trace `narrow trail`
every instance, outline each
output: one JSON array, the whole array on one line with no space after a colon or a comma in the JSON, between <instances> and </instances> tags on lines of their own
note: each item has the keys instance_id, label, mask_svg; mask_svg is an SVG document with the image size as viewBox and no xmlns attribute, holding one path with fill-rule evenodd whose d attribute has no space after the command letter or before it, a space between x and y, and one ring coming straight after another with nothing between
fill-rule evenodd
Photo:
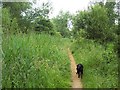
<instances>
[{"instance_id":1,"label":"narrow trail","mask_svg":"<svg viewBox=\"0 0 120 90\"><path fill-rule=\"evenodd\" d=\"M76 73L76 64L73 56L69 48L68 49L68 54L70 59L71 65L71 73L72 77L71 75L72 79L71 77L72 81L72 88L83 88L83 86L81 82L80 77L79 79Z\"/></svg>"}]
</instances>

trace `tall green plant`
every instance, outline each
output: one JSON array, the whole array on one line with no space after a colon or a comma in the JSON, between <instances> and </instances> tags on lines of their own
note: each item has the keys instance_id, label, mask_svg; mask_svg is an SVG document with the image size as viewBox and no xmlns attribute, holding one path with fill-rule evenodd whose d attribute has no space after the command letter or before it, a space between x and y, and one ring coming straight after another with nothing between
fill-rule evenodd
<instances>
[{"instance_id":1,"label":"tall green plant","mask_svg":"<svg viewBox=\"0 0 120 90\"><path fill-rule=\"evenodd\" d=\"M5 34L9 34L18 33L19 31L19 27L17 21L17 19L16 18L12 18L10 14L9 9L5 8L2 9L2 15L3 13L2 18L2 25L3 31Z\"/></svg>"},{"instance_id":2,"label":"tall green plant","mask_svg":"<svg viewBox=\"0 0 120 90\"><path fill-rule=\"evenodd\" d=\"M67 27L68 19L71 19L72 17L70 13L69 12L65 12L61 11L59 13L59 15L58 15L54 18L52 20L54 27L55 31L60 33L63 37L70 37L71 35L71 33Z\"/></svg>"},{"instance_id":3,"label":"tall green plant","mask_svg":"<svg viewBox=\"0 0 120 90\"><path fill-rule=\"evenodd\" d=\"M62 39L58 37L51 37L50 35L40 34L19 34L17 35L12 35L8 38L4 37L3 38L4 41L2 45L3 51L5 55L2 65L2 73L3 75L2 80L2 87L5 88L55 88L70 87L70 64L67 53L64 49L68 46L65 44L69 42L69 40Z\"/></svg>"},{"instance_id":4,"label":"tall green plant","mask_svg":"<svg viewBox=\"0 0 120 90\"><path fill-rule=\"evenodd\" d=\"M107 9L105 7L98 4L93 5L95 6L88 7L90 8L86 11L79 12L75 17L74 22L74 26L75 30L74 28L74 33L78 32L80 29L84 29L87 33L87 35L85 37L89 39L93 39L97 41L103 42L107 42L112 40L113 42L114 38L113 30L109 28L110 24L109 26L109 18L107 14Z\"/></svg>"}]
</instances>

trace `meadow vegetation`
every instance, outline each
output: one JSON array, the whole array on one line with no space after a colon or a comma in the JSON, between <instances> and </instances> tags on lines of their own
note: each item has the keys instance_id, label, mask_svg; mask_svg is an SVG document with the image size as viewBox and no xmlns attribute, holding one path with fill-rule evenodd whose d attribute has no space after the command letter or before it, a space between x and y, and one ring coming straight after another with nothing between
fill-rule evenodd
<instances>
[{"instance_id":1,"label":"meadow vegetation","mask_svg":"<svg viewBox=\"0 0 120 90\"><path fill-rule=\"evenodd\" d=\"M2 88L71 88L71 80L70 61L68 55L67 49L70 48L74 56L76 63L82 63L84 66L84 73L82 81L84 88L117 88L118 86L118 70L120 71L118 67L119 60L120 56L120 18L120 2L116 2L113 0L113 2L103 2L104 0L98 2L94 2L88 6L88 9L83 11L79 11L74 15L69 12L60 11L56 17L52 18L49 17L52 11L52 6L51 2L43 2L40 7L33 8L32 6L36 3L34 0L27 1L29 2L2 2L0 6L0 11L2 8L2 30L0 26L0 46L2 49L0 47L0 58L3 59L0 63L0 65L2 61L1 70L2 68ZM72 29L68 23L69 21L71 21ZM116 23L114 22L119 21Z\"/></svg>"},{"instance_id":2,"label":"meadow vegetation","mask_svg":"<svg viewBox=\"0 0 120 90\"><path fill-rule=\"evenodd\" d=\"M46 34L40 35L32 34L28 35L24 34L25 35L13 35L8 38L3 37L4 42L3 42L2 46L4 53L5 56L4 57L2 69L2 79L3 77L2 86L3 88L7 87L8 88L12 88L10 87L17 88L28 88L26 87L33 88L46 88L44 87L52 88L61 87L65 88L66 87L70 87L70 64L68 56L66 50L66 46L69 41L68 39L64 39L56 37L52 37L49 35L44 35Z\"/></svg>"},{"instance_id":3,"label":"meadow vegetation","mask_svg":"<svg viewBox=\"0 0 120 90\"><path fill-rule=\"evenodd\" d=\"M118 58L115 52L114 51L114 47L113 43L108 43L106 47L103 46L98 43L97 43L92 40L80 39L80 40L75 42L71 45L71 49L72 51L77 64L80 63L82 63L84 66L84 72L83 72L84 74L82 82L83 82L83 86L86 88L117 88L118 86Z\"/></svg>"}]
</instances>

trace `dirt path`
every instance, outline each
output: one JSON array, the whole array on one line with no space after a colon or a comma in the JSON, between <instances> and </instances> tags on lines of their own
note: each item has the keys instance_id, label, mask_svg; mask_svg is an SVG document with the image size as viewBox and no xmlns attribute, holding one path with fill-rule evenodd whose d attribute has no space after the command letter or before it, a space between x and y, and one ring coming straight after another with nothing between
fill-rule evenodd
<instances>
[{"instance_id":1,"label":"dirt path","mask_svg":"<svg viewBox=\"0 0 120 90\"><path fill-rule=\"evenodd\" d=\"M68 53L71 63L71 71L72 79L71 77L72 81L72 88L83 88L83 86L80 80L80 77L79 79L76 73L76 64L73 56L69 48L68 49Z\"/></svg>"}]
</instances>

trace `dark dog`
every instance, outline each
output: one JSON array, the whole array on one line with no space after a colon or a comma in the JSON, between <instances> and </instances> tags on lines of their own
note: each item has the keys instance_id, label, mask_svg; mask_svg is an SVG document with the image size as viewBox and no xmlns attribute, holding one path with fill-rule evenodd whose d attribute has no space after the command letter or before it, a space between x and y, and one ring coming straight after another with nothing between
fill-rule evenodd
<instances>
[{"instance_id":1,"label":"dark dog","mask_svg":"<svg viewBox=\"0 0 120 90\"><path fill-rule=\"evenodd\" d=\"M83 72L83 65L82 64L78 64L76 70L77 70L76 74L78 74L78 78L80 78L80 76L82 80Z\"/></svg>"}]
</instances>

